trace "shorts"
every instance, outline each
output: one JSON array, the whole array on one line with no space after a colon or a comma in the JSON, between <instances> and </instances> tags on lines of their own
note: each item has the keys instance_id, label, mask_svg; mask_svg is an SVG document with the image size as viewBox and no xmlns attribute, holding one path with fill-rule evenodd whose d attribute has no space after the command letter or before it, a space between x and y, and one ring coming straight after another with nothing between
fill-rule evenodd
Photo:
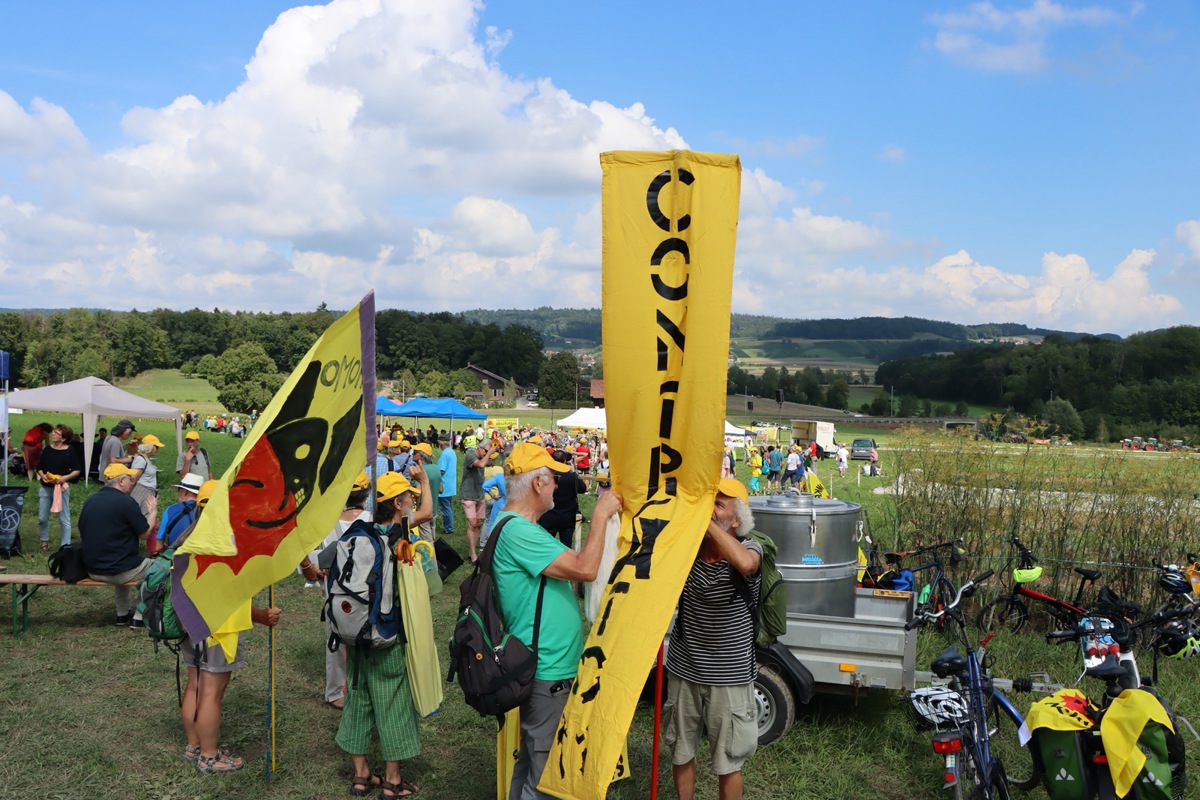
<instances>
[{"instance_id":1,"label":"shorts","mask_svg":"<svg viewBox=\"0 0 1200 800\"><path fill-rule=\"evenodd\" d=\"M780 472L777 470L769 470L767 474L768 474L768 481L777 481L780 476Z\"/></svg>"},{"instance_id":2,"label":"shorts","mask_svg":"<svg viewBox=\"0 0 1200 800\"><path fill-rule=\"evenodd\" d=\"M668 698L663 709L663 743L673 751L673 764L677 766L689 763L696 758L701 734L707 729L710 744L713 774L724 775L740 772L744 763L757 749L758 735L757 716L752 684L728 686L713 686L693 683L672 674L668 676Z\"/></svg>"},{"instance_id":3,"label":"shorts","mask_svg":"<svg viewBox=\"0 0 1200 800\"><path fill-rule=\"evenodd\" d=\"M463 508L465 517L470 521L483 521L486 517L486 504L484 500L473 500L463 499L460 501Z\"/></svg>"},{"instance_id":4,"label":"shorts","mask_svg":"<svg viewBox=\"0 0 1200 800\"><path fill-rule=\"evenodd\" d=\"M246 666L244 655L243 637L239 636L236 660L231 663L226 660L224 650L218 645L207 646L202 643L198 649L190 638L186 638L180 642L180 651L181 659L188 668L197 668L202 671L213 673L226 673L238 670Z\"/></svg>"}]
</instances>

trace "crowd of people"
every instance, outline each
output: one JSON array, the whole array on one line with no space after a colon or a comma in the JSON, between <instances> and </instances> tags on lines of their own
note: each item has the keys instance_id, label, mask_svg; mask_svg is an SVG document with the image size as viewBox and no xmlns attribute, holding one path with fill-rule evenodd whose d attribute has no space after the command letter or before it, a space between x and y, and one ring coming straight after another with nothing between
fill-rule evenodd
<instances>
[{"instance_id":1,"label":"crowd of people","mask_svg":"<svg viewBox=\"0 0 1200 800\"><path fill-rule=\"evenodd\" d=\"M544 580L544 604L538 627L534 692L521 708L521 741L509 797L547 798L537 787L582 654L584 625L574 583L596 580L610 517L621 512L624 500L611 486L607 440L599 433L570 433L529 428L443 430L395 427L379 430L379 452L354 483L340 517L323 542L297 565L308 583L330 593L328 553L352 525L368 524L393 553L397 542L442 541L475 562L498 528L492 563L497 596L509 631L528 644L533 644L536 598ZM741 767L758 742L751 685L755 676L752 611L734 588L741 581L756 597L762 548L745 535L753 526L746 487L733 476L737 461L727 451L714 509L684 588L667 664L671 674L663 737L673 755L673 776L681 799L694 796L699 739L706 734L722 797L741 797ZM175 501L160 510L156 454L163 443L152 435L140 436L131 420L120 420L97 441L97 470L105 485L86 500L78 518L85 567L90 578L114 585L115 623L136 628L144 625L130 588L148 572L155 551L178 545L193 528L218 482L200 433L190 429L176 463ZM419 733L401 636L398 644L362 660L356 657L353 643L339 642L327 651L324 702L342 714L335 741L350 760L352 796L377 791L385 798L413 796L419 789L402 765L419 753ZM217 774L241 769L244 759L219 745L222 700L232 672L246 665L242 656L229 663L222 648L184 640L180 650L188 675L181 711L185 755L200 773ZM62 424L25 441L38 448L34 473L39 482L39 530L46 541L50 515L58 512L63 543L70 541L69 486L83 471L82 458L68 444L78 437ZM763 471L769 486L779 479L779 451L772 447L750 449L751 491L758 493ZM597 495L587 537L580 536L580 495L594 491ZM254 623L271 626L280 620L279 608L254 608L249 612ZM374 772L367 756L373 738L377 738L384 769ZM455 498L467 524L455 527ZM357 680L347 680L349 663L359 664Z\"/></svg>"}]
</instances>

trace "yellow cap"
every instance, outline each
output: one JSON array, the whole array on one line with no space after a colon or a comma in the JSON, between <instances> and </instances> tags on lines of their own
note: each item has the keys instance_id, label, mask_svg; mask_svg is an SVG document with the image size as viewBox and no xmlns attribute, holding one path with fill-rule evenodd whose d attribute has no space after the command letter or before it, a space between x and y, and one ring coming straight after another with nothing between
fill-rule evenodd
<instances>
[{"instance_id":1,"label":"yellow cap","mask_svg":"<svg viewBox=\"0 0 1200 800\"><path fill-rule=\"evenodd\" d=\"M527 443L542 446L540 445L545 445L540 435L535 435L527 438Z\"/></svg>"},{"instance_id":2,"label":"yellow cap","mask_svg":"<svg viewBox=\"0 0 1200 800\"><path fill-rule=\"evenodd\" d=\"M363 491L369 488L370 484L370 476L363 470L357 475L352 486L352 491Z\"/></svg>"},{"instance_id":3,"label":"yellow cap","mask_svg":"<svg viewBox=\"0 0 1200 800\"><path fill-rule=\"evenodd\" d=\"M200 440L200 434L195 431L190 431L184 436L185 440Z\"/></svg>"},{"instance_id":4,"label":"yellow cap","mask_svg":"<svg viewBox=\"0 0 1200 800\"><path fill-rule=\"evenodd\" d=\"M400 473L390 472L378 478L376 493L378 502L383 502L401 495L406 492L415 491L413 485Z\"/></svg>"},{"instance_id":5,"label":"yellow cap","mask_svg":"<svg viewBox=\"0 0 1200 800\"><path fill-rule=\"evenodd\" d=\"M747 503L749 499L747 489L741 482L734 478L727 477L720 480L717 487L718 493L735 498Z\"/></svg>"},{"instance_id":6,"label":"yellow cap","mask_svg":"<svg viewBox=\"0 0 1200 800\"><path fill-rule=\"evenodd\" d=\"M219 485L220 481L216 480L210 480L203 483L197 494L196 502L199 507L205 507L215 490Z\"/></svg>"},{"instance_id":7,"label":"yellow cap","mask_svg":"<svg viewBox=\"0 0 1200 800\"><path fill-rule=\"evenodd\" d=\"M428 443L422 442L413 446L413 451L420 452L429 457L432 457L432 447Z\"/></svg>"},{"instance_id":8,"label":"yellow cap","mask_svg":"<svg viewBox=\"0 0 1200 800\"><path fill-rule=\"evenodd\" d=\"M515 446L506 461L504 466L505 474L514 475L531 472L542 467L546 467L555 472L564 473L570 471L570 467L566 464L555 461L544 448L529 442L524 442Z\"/></svg>"},{"instance_id":9,"label":"yellow cap","mask_svg":"<svg viewBox=\"0 0 1200 800\"><path fill-rule=\"evenodd\" d=\"M162 448L165 444L152 434L148 434L142 437L142 444L147 444Z\"/></svg>"},{"instance_id":10,"label":"yellow cap","mask_svg":"<svg viewBox=\"0 0 1200 800\"><path fill-rule=\"evenodd\" d=\"M126 475L131 476L138 475L137 471L132 469L121 463L111 463L106 468L104 472L104 477L106 481L115 479Z\"/></svg>"}]
</instances>

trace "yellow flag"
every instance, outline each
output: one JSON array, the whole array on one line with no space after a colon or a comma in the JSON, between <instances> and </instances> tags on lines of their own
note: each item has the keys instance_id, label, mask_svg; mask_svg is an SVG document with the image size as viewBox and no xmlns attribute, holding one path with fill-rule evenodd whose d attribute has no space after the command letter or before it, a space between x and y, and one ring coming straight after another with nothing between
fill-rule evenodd
<instances>
[{"instance_id":1,"label":"yellow flag","mask_svg":"<svg viewBox=\"0 0 1200 800\"><path fill-rule=\"evenodd\" d=\"M815 472L807 468L805 480L806 491L810 493L815 497L829 499L831 496L828 490L824 485Z\"/></svg>"},{"instance_id":2,"label":"yellow flag","mask_svg":"<svg viewBox=\"0 0 1200 800\"><path fill-rule=\"evenodd\" d=\"M538 788L561 799L602 800L613 777L638 699L711 516L722 456L732 279L740 184L740 163L737 156L672 151L602 153L603 283L603 340L610 453L614 485L627 501L621 523L618 558L583 654L580 669Z\"/></svg>"},{"instance_id":3,"label":"yellow flag","mask_svg":"<svg viewBox=\"0 0 1200 800\"><path fill-rule=\"evenodd\" d=\"M372 291L355 308L333 323L306 355L265 409L212 495L194 530L177 550L172 566L172 603L183 626L195 642L214 635L231 661L236 651L236 632L250 627L248 615L241 611L261 589L287 576L333 527L356 477L374 451L374 406L363 398L374 398L374 296Z\"/></svg>"}]
</instances>

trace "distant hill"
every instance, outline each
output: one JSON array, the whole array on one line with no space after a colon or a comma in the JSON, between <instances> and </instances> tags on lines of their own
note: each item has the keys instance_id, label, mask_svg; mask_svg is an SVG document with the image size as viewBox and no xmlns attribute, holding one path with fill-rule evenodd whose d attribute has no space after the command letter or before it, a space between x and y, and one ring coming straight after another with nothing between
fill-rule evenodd
<instances>
[{"instance_id":1,"label":"distant hill","mask_svg":"<svg viewBox=\"0 0 1200 800\"><path fill-rule=\"evenodd\" d=\"M878 363L895 358L944 351L955 351L978 345L1018 340L1037 342L1052 334L1070 342L1089 337L1122 342L1122 337L1109 333L1099 335L1031 327L1018 323L991 323L967 325L910 317L801 320L734 313L731 318L731 340L779 340L765 349L780 352L793 350L791 340L810 340L825 343L832 342L861 343L854 346L833 346L834 350ZM601 340L600 309L557 309L541 307L527 310L493 310L479 309L463 312L467 319L485 324L494 323L502 327L516 323L531 327L542 335L546 347L551 349L599 347Z\"/></svg>"}]
</instances>

